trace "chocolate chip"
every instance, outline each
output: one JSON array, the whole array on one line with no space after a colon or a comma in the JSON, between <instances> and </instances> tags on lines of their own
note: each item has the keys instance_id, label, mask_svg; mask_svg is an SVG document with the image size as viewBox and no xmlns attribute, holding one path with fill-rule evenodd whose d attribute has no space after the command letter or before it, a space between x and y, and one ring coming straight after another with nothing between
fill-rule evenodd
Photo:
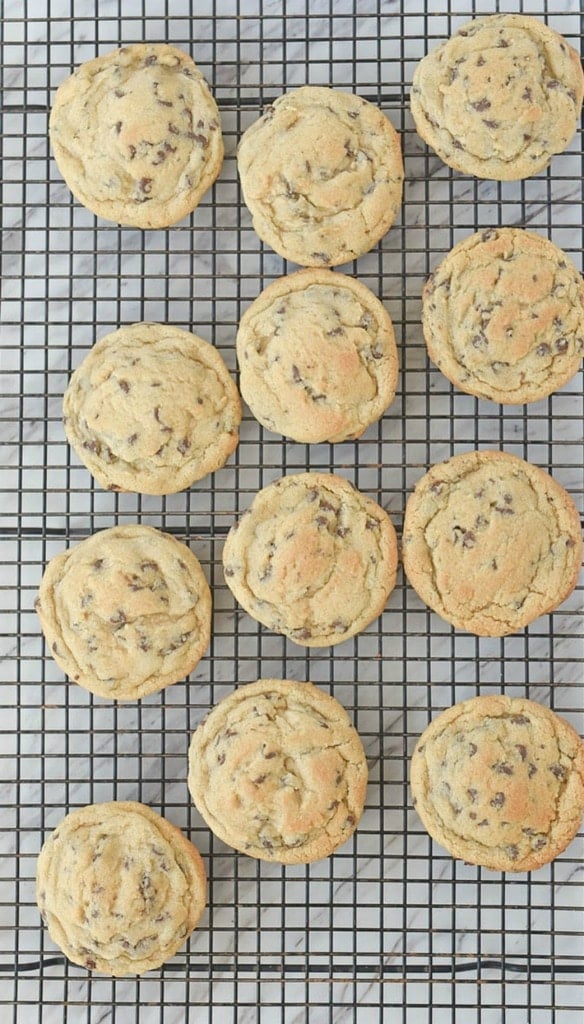
<instances>
[{"instance_id":1,"label":"chocolate chip","mask_svg":"<svg viewBox=\"0 0 584 1024\"><path fill-rule=\"evenodd\" d=\"M471 105L476 111L481 112L485 111L491 107L491 102L485 98L478 101L471 103Z\"/></svg>"},{"instance_id":2,"label":"chocolate chip","mask_svg":"<svg viewBox=\"0 0 584 1024\"><path fill-rule=\"evenodd\" d=\"M550 347L547 343L543 343L538 345L536 349L536 354L541 357L548 355L551 351Z\"/></svg>"},{"instance_id":3,"label":"chocolate chip","mask_svg":"<svg viewBox=\"0 0 584 1024\"><path fill-rule=\"evenodd\" d=\"M153 54L147 56L144 60L144 65L146 66L150 66L157 63L157 56Z\"/></svg>"},{"instance_id":4,"label":"chocolate chip","mask_svg":"<svg viewBox=\"0 0 584 1024\"><path fill-rule=\"evenodd\" d=\"M122 609L118 609L118 610L115 614L111 616L109 621L113 624L120 626L126 624L127 620L124 612Z\"/></svg>"},{"instance_id":5,"label":"chocolate chip","mask_svg":"<svg viewBox=\"0 0 584 1024\"><path fill-rule=\"evenodd\" d=\"M352 815L348 815L346 819L345 825L351 827L355 825L356 821L355 817Z\"/></svg>"},{"instance_id":6,"label":"chocolate chip","mask_svg":"<svg viewBox=\"0 0 584 1024\"><path fill-rule=\"evenodd\" d=\"M127 442L129 445L133 445L135 443L138 438L138 433L134 433L127 438Z\"/></svg>"},{"instance_id":7,"label":"chocolate chip","mask_svg":"<svg viewBox=\"0 0 584 1024\"><path fill-rule=\"evenodd\" d=\"M490 805L495 808L501 808L504 804L506 799L504 793L500 792L497 792L490 801Z\"/></svg>"},{"instance_id":8,"label":"chocolate chip","mask_svg":"<svg viewBox=\"0 0 584 1024\"><path fill-rule=\"evenodd\" d=\"M472 803L476 802L476 797L477 799L478 792L476 789L472 788L471 789L467 789L467 794Z\"/></svg>"},{"instance_id":9,"label":"chocolate chip","mask_svg":"<svg viewBox=\"0 0 584 1024\"><path fill-rule=\"evenodd\" d=\"M497 44L499 48L508 48L510 44L509 43L508 41L503 38L501 38Z\"/></svg>"},{"instance_id":10,"label":"chocolate chip","mask_svg":"<svg viewBox=\"0 0 584 1024\"><path fill-rule=\"evenodd\" d=\"M474 757L477 752L478 748L477 745L470 741L468 751L469 749L469 757Z\"/></svg>"},{"instance_id":11,"label":"chocolate chip","mask_svg":"<svg viewBox=\"0 0 584 1024\"><path fill-rule=\"evenodd\" d=\"M563 354L568 350L569 345L567 339L563 338L559 338L555 343L554 347L558 353Z\"/></svg>"},{"instance_id":12,"label":"chocolate chip","mask_svg":"<svg viewBox=\"0 0 584 1024\"><path fill-rule=\"evenodd\" d=\"M179 441L177 445L177 449L179 453L184 455L190 449L191 445L189 438L185 437Z\"/></svg>"},{"instance_id":13,"label":"chocolate chip","mask_svg":"<svg viewBox=\"0 0 584 1024\"><path fill-rule=\"evenodd\" d=\"M135 146L130 144L128 148L129 149L129 153L130 159L134 159L136 155L137 150Z\"/></svg>"},{"instance_id":14,"label":"chocolate chip","mask_svg":"<svg viewBox=\"0 0 584 1024\"><path fill-rule=\"evenodd\" d=\"M500 127L500 122L493 120L483 119L483 123L489 128L492 129L496 129Z\"/></svg>"},{"instance_id":15,"label":"chocolate chip","mask_svg":"<svg viewBox=\"0 0 584 1024\"><path fill-rule=\"evenodd\" d=\"M299 369L297 365L293 364L291 368L292 372L293 380L296 383L301 383L303 379L300 373Z\"/></svg>"},{"instance_id":16,"label":"chocolate chip","mask_svg":"<svg viewBox=\"0 0 584 1024\"><path fill-rule=\"evenodd\" d=\"M139 186L140 190L145 194L149 194L151 192L151 188L152 178L144 177L140 179Z\"/></svg>"},{"instance_id":17,"label":"chocolate chip","mask_svg":"<svg viewBox=\"0 0 584 1024\"><path fill-rule=\"evenodd\" d=\"M102 567L104 563L104 559L100 557L100 559L95 560L92 564L93 569L97 571L99 571Z\"/></svg>"},{"instance_id":18,"label":"chocolate chip","mask_svg":"<svg viewBox=\"0 0 584 1024\"><path fill-rule=\"evenodd\" d=\"M311 252L311 257L320 261L324 263L328 263L330 259L329 255L323 252Z\"/></svg>"},{"instance_id":19,"label":"chocolate chip","mask_svg":"<svg viewBox=\"0 0 584 1024\"><path fill-rule=\"evenodd\" d=\"M557 779L564 780L566 776L566 770L561 764L556 763L549 766L549 770Z\"/></svg>"},{"instance_id":20,"label":"chocolate chip","mask_svg":"<svg viewBox=\"0 0 584 1024\"><path fill-rule=\"evenodd\" d=\"M509 721L513 724L518 725L524 725L529 724L530 720L526 715L520 714L515 714L510 717Z\"/></svg>"},{"instance_id":21,"label":"chocolate chip","mask_svg":"<svg viewBox=\"0 0 584 1024\"><path fill-rule=\"evenodd\" d=\"M508 776L512 776L514 773L514 769L512 765L507 762L502 761L494 763L491 767L496 773L501 774Z\"/></svg>"},{"instance_id":22,"label":"chocolate chip","mask_svg":"<svg viewBox=\"0 0 584 1024\"><path fill-rule=\"evenodd\" d=\"M467 531L463 534L462 543L463 548L471 548L474 546L476 539L475 534L471 531Z\"/></svg>"},{"instance_id":23,"label":"chocolate chip","mask_svg":"<svg viewBox=\"0 0 584 1024\"><path fill-rule=\"evenodd\" d=\"M518 858L519 854L518 846L514 845L507 846L507 853L510 859L514 861Z\"/></svg>"},{"instance_id":24,"label":"chocolate chip","mask_svg":"<svg viewBox=\"0 0 584 1024\"><path fill-rule=\"evenodd\" d=\"M269 751L271 752L266 753L263 755L265 759L272 759L276 757L278 752L274 751Z\"/></svg>"},{"instance_id":25,"label":"chocolate chip","mask_svg":"<svg viewBox=\"0 0 584 1024\"><path fill-rule=\"evenodd\" d=\"M559 80L555 79L552 79L548 80L547 85L548 89L555 90L553 89L561 88L561 83Z\"/></svg>"},{"instance_id":26,"label":"chocolate chip","mask_svg":"<svg viewBox=\"0 0 584 1024\"><path fill-rule=\"evenodd\" d=\"M344 334L344 329L341 327L337 327L335 328L330 330L326 332L326 335L330 337L339 336L343 334Z\"/></svg>"},{"instance_id":27,"label":"chocolate chip","mask_svg":"<svg viewBox=\"0 0 584 1024\"><path fill-rule=\"evenodd\" d=\"M531 778L536 774L538 770L536 766L532 763L530 763L528 767L528 777Z\"/></svg>"},{"instance_id":28,"label":"chocolate chip","mask_svg":"<svg viewBox=\"0 0 584 1024\"><path fill-rule=\"evenodd\" d=\"M337 535L342 538L344 538L349 532L349 528L347 527L339 527L337 530Z\"/></svg>"},{"instance_id":29,"label":"chocolate chip","mask_svg":"<svg viewBox=\"0 0 584 1024\"><path fill-rule=\"evenodd\" d=\"M235 573L234 569L229 567L225 567L224 571L224 575L227 577L233 577Z\"/></svg>"},{"instance_id":30,"label":"chocolate chip","mask_svg":"<svg viewBox=\"0 0 584 1024\"><path fill-rule=\"evenodd\" d=\"M486 62L484 58L485 57L479 56L476 62L476 67L480 67L485 66Z\"/></svg>"},{"instance_id":31,"label":"chocolate chip","mask_svg":"<svg viewBox=\"0 0 584 1024\"><path fill-rule=\"evenodd\" d=\"M483 819L482 821L478 822L478 827L484 827L489 825L489 820L487 819Z\"/></svg>"},{"instance_id":32,"label":"chocolate chip","mask_svg":"<svg viewBox=\"0 0 584 1024\"><path fill-rule=\"evenodd\" d=\"M265 774L263 774L252 780L254 784L259 785L260 785L265 781L268 776Z\"/></svg>"},{"instance_id":33,"label":"chocolate chip","mask_svg":"<svg viewBox=\"0 0 584 1024\"><path fill-rule=\"evenodd\" d=\"M513 509L495 505L494 508L495 511L502 515L513 515L515 514Z\"/></svg>"},{"instance_id":34,"label":"chocolate chip","mask_svg":"<svg viewBox=\"0 0 584 1024\"><path fill-rule=\"evenodd\" d=\"M118 385L123 392L127 394L132 389L128 381L124 379L120 379L118 382Z\"/></svg>"},{"instance_id":35,"label":"chocolate chip","mask_svg":"<svg viewBox=\"0 0 584 1024\"><path fill-rule=\"evenodd\" d=\"M518 751L522 761L525 761L527 757L527 749L524 745L520 744L517 744L516 747L517 751Z\"/></svg>"},{"instance_id":36,"label":"chocolate chip","mask_svg":"<svg viewBox=\"0 0 584 1024\"><path fill-rule=\"evenodd\" d=\"M366 521L365 528L368 530L374 530L379 528L379 522L375 519L368 517Z\"/></svg>"},{"instance_id":37,"label":"chocolate chip","mask_svg":"<svg viewBox=\"0 0 584 1024\"><path fill-rule=\"evenodd\" d=\"M85 962L86 967L89 969L94 969L96 968L96 964L95 960L88 958L87 958Z\"/></svg>"}]
</instances>

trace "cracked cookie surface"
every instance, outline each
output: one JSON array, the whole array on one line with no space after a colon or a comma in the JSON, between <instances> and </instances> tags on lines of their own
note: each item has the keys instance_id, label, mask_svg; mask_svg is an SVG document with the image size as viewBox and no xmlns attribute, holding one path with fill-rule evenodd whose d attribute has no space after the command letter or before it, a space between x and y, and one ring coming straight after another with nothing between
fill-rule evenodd
<instances>
[{"instance_id":1,"label":"cracked cookie surface","mask_svg":"<svg viewBox=\"0 0 584 1024\"><path fill-rule=\"evenodd\" d=\"M223 561L226 582L243 608L262 624L304 646L326 646L340 643L361 631L381 613L395 584L397 564L397 545L395 531L388 514L375 502L355 489L346 479L327 474L305 473L281 478L258 493L249 508L229 531L224 548Z\"/></svg>"},{"instance_id":2,"label":"cracked cookie surface","mask_svg":"<svg viewBox=\"0 0 584 1024\"><path fill-rule=\"evenodd\" d=\"M535 18L516 14L498 14L477 19L465 25L457 34L426 56L416 67L411 93L411 109L418 133L436 152L444 162L458 171L486 179L511 180L530 177L547 166L554 154L564 151L576 131L584 92L584 78L579 56L563 37Z\"/></svg>"},{"instance_id":3,"label":"cracked cookie surface","mask_svg":"<svg viewBox=\"0 0 584 1024\"><path fill-rule=\"evenodd\" d=\"M188 785L195 805L213 832L225 843L255 858L290 864L311 862L328 856L352 835L363 812L368 774L363 745L343 706L310 683L264 679L241 687L218 704L195 730L190 747Z\"/></svg>"},{"instance_id":4,"label":"cracked cookie surface","mask_svg":"<svg viewBox=\"0 0 584 1024\"><path fill-rule=\"evenodd\" d=\"M389 229L397 216L402 200L403 170L400 141L395 129L379 108L358 96L323 87L305 86L280 96L244 134L238 146L237 159L244 200L253 217L253 226L259 237L283 257L304 266L332 266L349 261L370 250Z\"/></svg>"},{"instance_id":5,"label":"cracked cookie surface","mask_svg":"<svg viewBox=\"0 0 584 1024\"><path fill-rule=\"evenodd\" d=\"M406 576L422 600L454 627L482 636L502 636L518 631L538 617L555 609L574 590L582 559L582 538L578 512L569 494L544 471L515 456L498 451L471 451L434 466L419 482L406 504L403 540L403 559Z\"/></svg>"},{"instance_id":6,"label":"cracked cookie surface","mask_svg":"<svg viewBox=\"0 0 584 1024\"><path fill-rule=\"evenodd\" d=\"M115 700L134 700L156 692L186 677L199 662L209 644L211 623L211 594L199 561L190 549L170 535L150 527L132 524L101 531L51 559L45 570L35 605L47 644L55 661L70 679L95 694Z\"/></svg>"},{"instance_id":7,"label":"cracked cookie surface","mask_svg":"<svg viewBox=\"0 0 584 1024\"><path fill-rule=\"evenodd\" d=\"M71 377L63 402L64 424L68 441L91 473L105 489L154 494L167 494L179 491L224 465L238 443L241 407L238 391L219 352L209 343L190 333L168 325L138 323L123 327L98 341Z\"/></svg>"},{"instance_id":8,"label":"cracked cookie surface","mask_svg":"<svg viewBox=\"0 0 584 1024\"><path fill-rule=\"evenodd\" d=\"M50 137L58 168L74 196L94 214L122 224L144 228L162 228L173 224L193 211L220 173L224 154L218 108L202 75L188 54L170 45L145 43L127 46L84 63L58 88L50 117Z\"/></svg>"},{"instance_id":9,"label":"cracked cookie surface","mask_svg":"<svg viewBox=\"0 0 584 1024\"><path fill-rule=\"evenodd\" d=\"M52 939L71 961L89 969L115 976L143 973L161 966L177 952L199 922L206 905L206 872L198 851L180 830L145 805L135 802L109 802L87 806L69 813L44 843L37 865L37 902Z\"/></svg>"},{"instance_id":10,"label":"cracked cookie surface","mask_svg":"<svg viewBox=\"0 0 584 1024\"><path fill-rule=\"evenodd\" d=\"M381 303L365 286L351 277L324 269L307 269L277 280L263 291L242 316L237 336L237 351L242 395L256 418L266 427L302 443L338 442L360 436L369 425L379 419L394 398L398 371L397 351L391 319Z\"/></svg>"},{"instance_id":11,"label":"cracked cookie surface","mask_svg":"<svg viewBox=\"0 0 584 1024\"><path fill-rule=\"evenodd\" d=\"M422 324L430 358L452 383L465 392L505 404L516 404L536 401L551 394L568 381L579 369L584 351L584 283L580 274L563 251L539 235L515 228L495 228L476 233L455 246L430 277L423 291Z\"/></svg>"},{"instance_id":12,"label":"cracked cookie surface","mask_svg":"<svg viewBox=\"0 0 584 1024\"><path fill-rule=\"evenodd\" d=\"M499 871L531 871L553 860L577 834L584 811L584 744L570 724L547 708L530 700L497 696L474 698L449 708L432 721L418 741L411 762L411 789L416 810L430 835L456 858Z\"/></svg>"}]
</instances>

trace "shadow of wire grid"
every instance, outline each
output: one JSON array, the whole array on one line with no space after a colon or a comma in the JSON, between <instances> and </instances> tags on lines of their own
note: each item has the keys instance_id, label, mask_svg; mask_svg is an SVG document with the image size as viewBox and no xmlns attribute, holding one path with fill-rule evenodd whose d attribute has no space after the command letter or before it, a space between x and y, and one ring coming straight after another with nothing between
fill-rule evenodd
<instances>
[{"instance_id":1,"label":"shadow of wire grid","mask_svg":"<svg viewBox=\"0 0 584 1024\"><path fill-rule=\"evenodd\" d=\"M481 692L528 696L561 711L582 732L582 590L519 635L496 641L456 633L423 606L401 577L383 615L360 636L331 650L304 650L263 629L235 607L219 565L226 530L257 489L282 474L308 469L340 472L385 506L400 531L406 496L429 464L470 448L504 448L549 469L582 506L582 376L542 403L505 408L460 394L428 363L419 326L422 282L456 240L492 224L526 225L557 243L581 266L583 213L581 136L536 179L503 184L459 176L441 164L414 132L407 100L415 62L472 16L506 10L539 15L579 47L583 25L578 0L528 3L406 2L276 0L7 0L0 23L4 79L1 397L2 505L0 513L1 797L3 826L0 867L0 1017L3 1022L281 1024L352 1022L567 1024L582 1020L582 836L554 863L531 875L503 876L455 862L428 838L412 808L407 785L408 759L419 733L441 708ZM357 442L309 447L288 442L262 429L246 411L240 447L228 467L182 494L161 498L102 493L68 449L60 422L62 394L70 372L97 339L125 322L169 321L212 340L235 372L234 339L239 316L266 283L292 268L259 243L241 201L234 158L237 139L267 103L287 89L309 82L357 92L382 107L402 135L407 180L401 217L376 249L347 267L383 299L395 323L402 365L398 395L386 415ZM186 754L191 732L210 706L239 684L264 676L312 679L346 705L363 739L371 768L366 811L356 837L328 861L286 869L237 855L211 836L190 803L186 786ZM227 157L219 180L192 216L173 229L143 233L97 220L72 199L49 154L46 117L55 88L79 63L124 42L170 41L192 53L214 90L222 114ZM190 544L202 562L215 596L214 635L211 649L191 678L137 704L109 704L66 682L43 645L32 604L46 559L97 529L135 520L165 528ZM187 946L160 971L123 981L94 976L64 961L42 928L34 898L35 860L43 840L69 809L109 798L143 800L185 830L204 854L209 873L209 910Z\"/></svg>"}]
</instances>

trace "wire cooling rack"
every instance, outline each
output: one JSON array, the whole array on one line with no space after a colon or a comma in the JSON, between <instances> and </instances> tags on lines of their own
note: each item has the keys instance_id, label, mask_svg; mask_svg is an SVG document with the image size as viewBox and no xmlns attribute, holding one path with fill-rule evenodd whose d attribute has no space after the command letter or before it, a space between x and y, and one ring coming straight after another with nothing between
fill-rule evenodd
<instances>
[{"instance_id":1,"label":"wire cooling rack","mask_svg":"<svg viewBox=\"0 0 584 1024\"><path fill-rule=\"evenodd\" d=\"M260 627L234 605L219 564L225 533L259 488L283 474L309 469L340 472L385 506L400 531L406 497L429 464L470 448L503 448L547 468L582 503L582 377L534 406L505 408L458 393L427 360L420 327L420 295L424 279L454 243L482 226L526 225L564 247L581 267L583 211L581 136L536 179L512 183L481 182L452 172L416 137L407 98L416 61L470 17L502 9L539 15L579 46L583 24L577 0L513 3L315 0L7 0L0 25L4 80L1 398L2 506L0 513L0 791L3 829L0 865L0 1017L3 1022L278 1024L357 1022L564 1024L583 1019L582 837L554 863L531 875L500 875L455 862L427 836L412 808L407 785L408 759L421 729L444 707L481 692L525 695L556 708L582 732L582 590L517 636L495 641L455 632L423 606L401 576L385 612L364 634L330 650L304 650ZM67 447L61 424L61 398L69 376L96 339L127 322L168 321L212 340L235 371L234 338L239 316L264 285L290 268L258 241L240 197L234 158L237 138L280 92L307 82L353 90L382 107L402 135L406 178L402 216L375 250L347 267L383 299L395 323L402 370L397 398L382 420L358 442L310 447L281 441L246 414L240 447L229 466L185 493L158 499L101 492ZM236 854L211 836L189 801L186 778L189 736L208 708L239 684L262 676L310 679L335 695L349 710L365 744L371 772L366 811L355 838L330 859L308 866L281 868ZM171 230L142 232L97 220L72 199L48 152L47 115L55 88L80 63L119 44L145 40L173 42L191 52L213 87L223 119L227 158L219 181L192 217ZM202 562L215 596L212 648L190 679L136 704L111 704L67 682L44 648L32 602L47 559L96 530L135 520L161 527L189 543ZM110 798L143 800L186 831L205 856L209 874L209 911L188 944L162 971L119 981L92 975L64 961L42 927L34 899L35 860L43 840L69 809Z\"/></svg>"}]
</instances>

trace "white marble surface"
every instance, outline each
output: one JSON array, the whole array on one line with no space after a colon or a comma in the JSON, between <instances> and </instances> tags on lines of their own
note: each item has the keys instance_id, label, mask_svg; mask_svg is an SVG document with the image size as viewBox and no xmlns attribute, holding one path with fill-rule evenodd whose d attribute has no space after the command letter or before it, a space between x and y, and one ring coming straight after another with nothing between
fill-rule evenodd
<instances>
[{"instance_id":1,"label":"white marble surface","mask_svg":"<svg viewBox=\"0 0 584 1024\"><path fill-rule=\"evenodd\" d=\"M557 708L582 732L582 589L519 636L489 641L455 633L425 608L401 578L384 614L360 637L328 652L306 652L266 632L235 608L219 567L225 529L263 483L299 468L337 470L382 502L400 527L405 497L428 464L474 446L504 448L548 468L582 505L582 376L544 403L506 409L457 393L427 361L419 323L421 287L426 276L456 240L491 223L529 225L582 261L581 135L545 174L524 183L479 182L451 173L416 137L406 101L416 60L470 17L471 2L274 1L252 2L168 0L28 0L8 0L4 30L5 96L0 430L3 502L0 511L0 655L4 672L0 705L0 801L5 829L0 840L0 963L25 965L55 953L34 907L34 862L44 835L68 810L85 802L117 798L143 799L187 831L205 855L210 877L210 910L187 948L165 970L136 981L89 980L85 971L60 965L0 977L0 998L12 1005L16 1024L73 1022L295 1024L452 1021L453 1005L468 1024L522 1023L531 998L530 1024L548 1024L555 1004L557 1024L571 1024L582 998L577 975L562 975L554 989L547 974L501 973L501 958L523 966L582 958L582 836L559 859L530 878L500 876L454 862L427 837L409 803L406 762L418 735L436 711L478 692L526 695ZM67 448L60 423L61 397L70 371L96 339L125 321L167 319L213 340L234 370L234 333L241 310L286 266L258 243L240 203L234 158L238 134L284 89L310 81L355 90L381 105L403 136L407 180L402 215L378 248L349 268L383 298L395 322L402 367L399 394L384 419L356 444L312 447L283 443L246 415L240 448L231 466L186 493L165 499L102 494ZM211 837L187 799L185 755L191 731L209 706L240 682L264 675L312 678L348 706L364 741L372 771L366 812L355 839L327 862L286 870L237 856ZM227 158L220 179L193 216L173 230L144 234L98 221L72 200L49 154L46 127L51 94L75 64L141 38L172 41L190 50L215 89L225 129ZM88 532L115 524L116 519L161 525L189 538L215 591L214 645L191 679L137 705L113 707L68 684L45 652L32 606L45 559ZM570 38L579 30L579 0L550 0L548 22ZM455 975L452 965L472 965L479 956L493 965ZM523 3L524 12L542 16L545 8L536 1ZM493 13L496 3L477 3L477 13ZM501 2L498 9L517 11L519 4Z\"/></svg>"}]
</instances>

